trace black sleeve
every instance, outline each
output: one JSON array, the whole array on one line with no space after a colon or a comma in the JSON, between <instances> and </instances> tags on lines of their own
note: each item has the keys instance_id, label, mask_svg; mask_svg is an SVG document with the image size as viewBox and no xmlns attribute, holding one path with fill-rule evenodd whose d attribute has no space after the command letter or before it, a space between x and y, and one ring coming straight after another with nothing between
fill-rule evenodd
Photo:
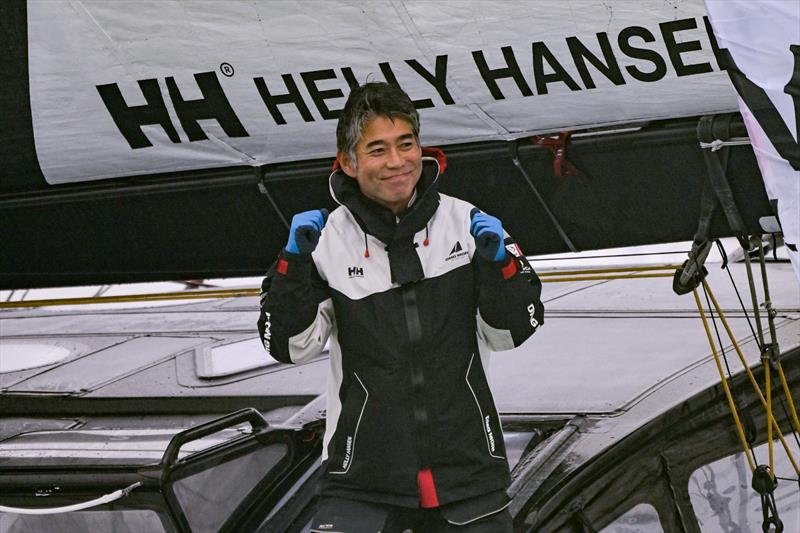
<instances>
[{"instance_id":1,"label":"black sleeve","mask_svg":"<svg viewBox=\"0 0 800 533\"><path fill-rule=\"evenodd\" d=\"M270 355L281 362L290 363L299 363L310 359L321 353L330 332L332 320L332 306L330 301L328 285L320 276L310 254L298 255L289 253L284 250L270 269L262 283L260 313L258 328L264 347Z\"/></svg>"},{"instance_id":2,"label":"black sleeve","mask_svg":"<svg viewBox=\"0 0 800 533\"><path fill-rule=\"evenodd\" d=\"M541 282L517 244L514 240L507 236L504 243L507 251L505 260L498 262L488 261L475 254L472 261L477 272L478 308L479 316L478 333L487 343L491 350L500 351L518 346L528 339L544 321L544 307L541 301Z\"/></svg>"}]
</instances>

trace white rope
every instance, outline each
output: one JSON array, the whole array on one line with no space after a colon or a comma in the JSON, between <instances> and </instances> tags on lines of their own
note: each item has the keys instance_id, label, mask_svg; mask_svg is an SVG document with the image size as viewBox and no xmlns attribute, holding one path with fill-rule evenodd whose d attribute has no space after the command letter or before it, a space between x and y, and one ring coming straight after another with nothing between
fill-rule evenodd
<instances>
[{"instance_id":1,"label":"white rope","mask_svg":"<svg viewBox=\"0 0 800 533\"><path fill-rule=\"evenodd\" d=\"M710 148L712 152L720 149L723 147L727 146L750 145L750 139L746 137L739 138L733 138L727 141L723 141L719 139L716 139L709 143L700 142L700 147L704 149Z\"/></svg>"},{"instance_id":2,"label":"white rope","mask_svg":"<svg viewBox=\"0 0 800 533\"><path fill-rule=\"evenodd\" d=\"M142 484L141 482L137 482L127 487L86 502L66 506L50 508L21 508L0 506L0 512L9 513L31 515L42 515L63 513L77 511L97 506L117 500L125 496Z\"/></svg>"}]
</instances>

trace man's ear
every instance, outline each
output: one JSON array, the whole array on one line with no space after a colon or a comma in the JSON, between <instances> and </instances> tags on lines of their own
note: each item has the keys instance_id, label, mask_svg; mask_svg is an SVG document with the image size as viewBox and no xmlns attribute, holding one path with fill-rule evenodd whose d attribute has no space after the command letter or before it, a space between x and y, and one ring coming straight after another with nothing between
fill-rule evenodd
<instances>
[{"instance_id":1,"label":"man's ear","mask_svg":"<svg viewBox=\"0 0 800 533\"><path fill-rule=\"evenodd\" d=\"M337 154L337 160L340 166L345 173L349 176L355 178L356 174L356 168L352 161L350 157L347 153L339 151Z\"/></svg>"}]
</instances>

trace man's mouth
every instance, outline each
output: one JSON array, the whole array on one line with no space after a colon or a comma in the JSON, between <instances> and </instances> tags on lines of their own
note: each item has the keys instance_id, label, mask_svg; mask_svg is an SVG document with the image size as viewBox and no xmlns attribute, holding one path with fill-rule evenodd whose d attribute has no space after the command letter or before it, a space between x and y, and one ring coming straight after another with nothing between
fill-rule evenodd
<instances>
[{"instance_id":1,"label":"man's mouth","mask_svg":"<svg viewBox=\"0 0 800 533\"><path fill-rule=\"evenodd\" d=\"M408 173L402 173L384 177L381 179L384 181L399 181L408 178L410 174L410 172L406 172Z\"/></svg>"}]
</instances>

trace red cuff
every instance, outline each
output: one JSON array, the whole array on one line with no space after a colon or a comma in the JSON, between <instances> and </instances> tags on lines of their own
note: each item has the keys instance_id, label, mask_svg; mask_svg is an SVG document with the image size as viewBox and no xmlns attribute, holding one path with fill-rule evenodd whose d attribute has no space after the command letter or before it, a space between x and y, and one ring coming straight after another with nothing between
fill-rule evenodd
<instances>
[{"instance_id":1,"label":"red cuff","mask_svg":"<svg viewBox=\"0 0 800 533\"><path fill-rule=\"evenodd\" d=\"M509 263L501 269L504 279L509 279L515 275L518 271L517 261L515 259L511 254L508 254L509 258Z\"/></svg>"},{"instance_id":2,"label":"red cuff","mask_svg":"<svg viewBox=\"0 0 800 533\"><path fill-rule=\"evenodd\" d=\"M420 497L420 507L425 508L434 508L439 506L438 496L437 496L431 470L428 468L418 471L418 485Z\"/></svg>"},{"instance_id":3,"label":"red cuff","mask_svg":"<svg viewBox=\"0 0 800 533\"><path fill-rule=\"evenodd\" d=\"M284 259L282 258L278 260L276 268L277 272L283 275L286 275L288 271L288 262Z\"/></svg>"}]
</instances>

